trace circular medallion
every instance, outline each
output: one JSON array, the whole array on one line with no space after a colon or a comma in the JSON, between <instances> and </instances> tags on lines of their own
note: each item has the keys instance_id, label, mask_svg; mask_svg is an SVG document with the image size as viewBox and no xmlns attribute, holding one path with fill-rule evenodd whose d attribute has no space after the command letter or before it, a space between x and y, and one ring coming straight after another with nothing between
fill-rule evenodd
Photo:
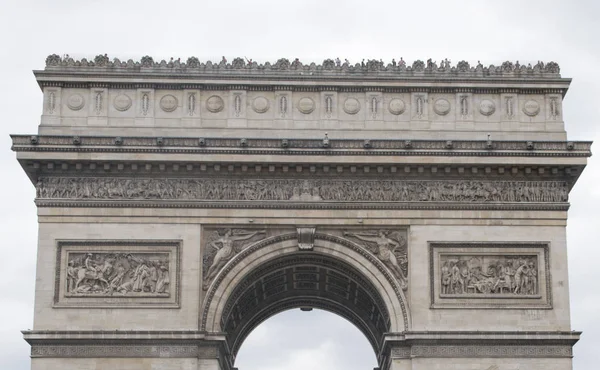
<instances>
[{"instance_id":1,"label":"circular medallion","mask_svg":"<svg viewBox=\"0 0 600 370\"><path fill-rule=\"evenodd\" d=\"M479 110L482 115L488 116L492 115L495 111L495 105L493 101L486 99L485 99L480 102Z\"/></svg>"},{"instance_id":2,"label":"circular medallion","mask_svg":"<svg viewBox=\"0 0 600 370\"><path fill-rule=\"evenodd\" d=\"M315 107L315 103L312 99L307 97L302 97L298 102L298 109L301 113L308 114L314 111Z\"/></svg>"},{"instance_id":3,"label":"circular medallion","mask_svg":"<svg viewBox=\"0 0 600 370\"><path fill-rule=\"evenodd\" d=\"M351 115L355 114L359 112L361 108L360 102L357 99L353 98L349 98L347 99L346 99L343 105L343 109L347 114L351 114Z\"/></svg>"},{"instance_id":4,"label":"circular medallion","mask_svg":"<svg viewBox=\"0 0 600 370\"><path fill-rule=\"evenodd\" d=\"M523 111L526 115L531 116L535 116L539 113L540 109L540 106L538 102L534 100L530 100L526 102L525 103L523 107Z\"/></svg>"},{"instance_id":5,"label":"circular medallion","mask_svg":"<svg viewBox=\"0 0 600 370\"><path fill-rule=\"evenodd\" d=\"M449 113L451 108L450 102L446 99L440 98L435 101L433 105L433 110L439 115L445 115Z\"/></svg>"},{"instance_id":6,"label":"circular medallion","mask_svg":"<svg viewBox=\"0 0 600 370\"><path fill-rule=\"evenodd\" d=\"M405 102L400 99L394 98L396 99L392 99L389 103L389 107L388 108L390 112L391 113L395 115L399 115L403 113L405 110Z\"/></svg>"},{"instance_id":7,"label":"circular medallion","mask_svg":"<svg viewBox=\"0 0 600 370\"><path fill-rule=\"evenodd\" d=\"M160 102L160 106L163 111L168 112L172 112L176 109L178 105L178 101L176 97L172 95L166 95L161 98Z\"/></svg>"},{"instance_id":8,"label":"circular medallion","mask_svg":"<svg viewBox=\"0 0 600 370\"><path fill-rule=\"evenodd\" d=\"M132 101L130 97L124 94L120 94L115 97L113 104L114 108L119 111L126 111L131 107L132 103Z\"/></svg>"},{"instance_id":9,"label":"circular medallion","mask_svg":"<svg viewBox=\"0 0 600 370\"><path fill-rule=\"evenodd\" d=\"M222 98L218 96L214 95L210 97L209 97L206 102L206 107L210 112L215 113L222 111L224 107L224 103Z\"/></svg>"},{"instance_id":10,"label":"circular medallion","mask_svg":"<svg viewBox=\"0 0 600 370\"><path fill-rule=\"evenodd\" d=\"M67 106L72 110L76 111L82 109L85 104L85 101L82 95L78 94L72 94L67 100Z\"/></svg>"},{"instance_id":11,"label":"circular medallion","mask_svg":"<svg viewBox=\"0 0 600 370\"><path fill-rule=\"evenodd\" d=\"M267 98L263 97L258 97L253 100L252 106L254 111L258 113L265 113L269 108L269 102Z\"/></svg>"}]
</instances>

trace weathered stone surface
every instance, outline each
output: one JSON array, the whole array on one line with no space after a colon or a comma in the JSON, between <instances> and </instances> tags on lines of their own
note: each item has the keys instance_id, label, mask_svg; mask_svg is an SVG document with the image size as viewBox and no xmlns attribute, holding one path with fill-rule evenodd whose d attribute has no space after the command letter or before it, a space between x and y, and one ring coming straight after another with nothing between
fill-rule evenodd
<instances>
[{"instance_id":1,"label":"weathered stone surface","mask_svg":"<svg viewBox=\"0 0 600 370\"><path fill-rule=\"evenodd\" d=\"M382 370L440 368L570 370L572 349L580 333L571 331L565 231L569 192L587 163L591 142L566 142L561 102L571 81L560 76L557 63L524 66L509 61L491 67L464 61L394 61L366 60L355 65L330 58L319 64L284 59L262 65L240 58L212 63L191 57L186 60L156 61L150 56L124 62L104 55L78 61L53 55L47 58L45 70L35 72L44 94L42 119L37 135L13 135L13 150L36 189L39 231L34 327L23 334L32 347L32 369L137 369L141 363L154 369L233 369L235 357L247 334L261 322L280 311L295 308L331 310L355 324L372 344Z\"/></svg>"}]
</instances>

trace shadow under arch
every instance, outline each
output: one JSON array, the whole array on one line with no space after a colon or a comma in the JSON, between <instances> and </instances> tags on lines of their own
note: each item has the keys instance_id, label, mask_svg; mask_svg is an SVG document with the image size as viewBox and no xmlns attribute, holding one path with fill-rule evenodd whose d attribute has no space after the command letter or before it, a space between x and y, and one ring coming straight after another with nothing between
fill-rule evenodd
<instances>
[{"instance_id":1,"label":"shadow under arch","mask_svg":"<svg viewBox=\"0 0 600 370\"><path fill-rule=\"evenodd\" d=\"M348 320L364 333L379 358L382 350L384 334L390 332L403 332L409 329L410 320L405 297L399 283L388 269L373 254L357 244L337 236L319 233L315 235L314 248L310 251L298 250L297 234L291 233L269 238L250 245L231 259L217 275L206 292L200 320L200 330L215 333L224 333L233 359L246 336L258 325L273 315L289 309L301 307L319 308L340 315Z\"/></svg>"}]
</instances>

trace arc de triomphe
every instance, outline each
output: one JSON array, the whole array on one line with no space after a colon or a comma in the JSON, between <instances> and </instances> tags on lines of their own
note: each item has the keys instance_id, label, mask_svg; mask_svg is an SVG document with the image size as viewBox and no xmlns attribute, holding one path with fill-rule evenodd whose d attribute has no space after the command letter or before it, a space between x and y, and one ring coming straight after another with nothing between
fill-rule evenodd
<instances>
[{"instance_id":1,"label":"arc de triomphe","mask_svg":"<svg viewBox=\"0 0 600 370\"><path fill-rule=\"evenodd\" d=\"M526 66L507 62L494 66L425 62L387 64L373 60L353 65L330 59L319 65L284 59L262 65L239 58L218 63L201 62L196 58L158 62L147 56L138 61L111 60L105 55L81 61L52 55L35 75L43 93L43 113L37 135L13 135L13 151L37 190L39 232L34 328L23 335L31 345L32 369L149 369L228 370L234 367L236 353L251 330L273 314L293 308L328 310L347 319L360 329L372 345L381 370L476 369L571 370L572 347L580 336L570 328L566 234L568 195L590 156L590 142L568 142L563 121L562 101L570 84L554 62Z\"/></svg>"}]
</instances>

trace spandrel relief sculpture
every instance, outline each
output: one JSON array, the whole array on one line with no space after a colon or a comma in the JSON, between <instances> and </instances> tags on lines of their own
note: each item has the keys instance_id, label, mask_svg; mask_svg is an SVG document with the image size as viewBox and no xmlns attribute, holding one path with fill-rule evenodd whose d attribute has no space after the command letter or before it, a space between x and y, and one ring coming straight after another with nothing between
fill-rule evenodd
<instances>
[{"instance_id":1,"label":"spandrel relief sculpture","mask_svg":"<svg viewBox=\"0 0 600 370\"><path fill-rule=\"evenodd\" d=\"M251 244L262 239L266 236L266 230L257 230L227 229L210 231L204 247L203 268L204 282L203 286L206 291L210 283L227 262L246 247Z\"/></svg>"},{"instance_id":2,"label":"spandrel relief sculpture","mask_svg":"<svg viewBox=\"0 0 600 370\"><path fill-rule=\"evenodd\" d=\"M71 252L67 254L68 264L65 272L66 276L65 296L116 296L141 297L169 297L171 282L169 260L169 253L128 253L124 252L112 253L88 251L90 252Z\"/></svg>"},{"instance_id":3,"label":"spandrel relief sculpture","mask_svg":"<svg viewBox=\"0 0 600 370\"><path fill-rule=\"evenodd\" d=\"M538 279L538 260L536 256L524 256L520 255L510 256L442 255L440 259L441 296L501 295L532 296L539 294Z\"/></svg>"},{"instance_id":4,"label":"spandrel relief sculpture","mask_svg":"<svg viewBox=\"0 0 600 370\"><path fill-rule=\"evenodd\" d=\"M343 235L358 243L374 254L389 268L399 281L402 289L406 290L408 286L408 278L407 280L408 266L407 241L404 232L387 230L370 230L372 231L359 232L345 231Z\"/></svg>"},{"instance_id":5,"label":"spandrel relief sculpture","mask_svg":"<svg viewBox=\"0 0 600 370\"><path fill-rule=\"evenodd\" d=\"M308 180L296 179L272 179L182 178L153 179L149 178L67 177L39 177L37 184L37 198L42 199L75 199L86 200L103 199L126 200L200 200L215 201L226 200L249 201L285 201L316 202L320 201L343 202L463 202L475 203L496 202L518 203L527 202L568 202L568 183L560 181L472 181L464 180L430 181L408 180L343 180L321 179Z\"/></svg>"}]
</instances>

